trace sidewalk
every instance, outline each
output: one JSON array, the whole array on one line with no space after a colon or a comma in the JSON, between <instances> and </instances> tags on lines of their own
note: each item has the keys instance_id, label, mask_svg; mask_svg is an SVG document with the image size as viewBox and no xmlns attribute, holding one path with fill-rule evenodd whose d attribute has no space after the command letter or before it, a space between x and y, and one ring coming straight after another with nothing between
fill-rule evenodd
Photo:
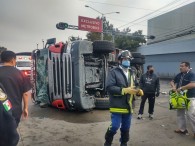
<instances>
[{"instance_id":1,"label":"sidewalk","mask_svg":"<svg viewBox=\"0 0 195 146\"><path fill-rule=\"evenodd\" d=\"M31 104L30 107L30 117L26 120L22 120L19 127L19 131L21 138L18 146L84 146L103 146L104 140L104 135L106 130L110 123L110 114L108 110L94 110L90 112L70 112L62 111L52 108L40 108L39 106ZM155 112L153 120L149 120L147 112L148 107L148 103L146 102L145 112L143 120L137 120L137 112L139 107L140 99L136 100L136 106L133 117L132 121L132 125L130 135L130 142L127 144L130 146L195 146L195 140L192 136L191 127L189 127L189 131L191 135L187 136L174 133L174 129L177 129L176 122L176 111L170 111L168 108L168 95L163 95L161 94L159 98L156 99ZM161 81L161 91L165 91L168 92L169 86L167 81ZM120 131L114 136L113 146L119 146Z\"/></svg>"}]
</instances>

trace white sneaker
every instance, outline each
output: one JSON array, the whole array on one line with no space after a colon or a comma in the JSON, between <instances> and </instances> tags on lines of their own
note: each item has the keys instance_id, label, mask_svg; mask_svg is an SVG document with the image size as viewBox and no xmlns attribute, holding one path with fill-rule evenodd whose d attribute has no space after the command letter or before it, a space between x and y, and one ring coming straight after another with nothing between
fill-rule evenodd
<instances>
[{"instance_id":1,"label":"white sneaker","mask_svg":"<svg viewBox=\"0 0 195 146\"><path fill-rule=\"evenodd\" d=\"M142 119L142 115L140 114L139 113L137 118L138 120Z\"/></svg>"},{"instance_id":2,"label":"white sneaker","mask_svg":"<svg viewBox=\"0 0 195 146\"><path fill-rule=\"evenodd\" d=\"M153 118L153 114L149 114L149 119L152 120Z\"/></svg>"}]
</instances>

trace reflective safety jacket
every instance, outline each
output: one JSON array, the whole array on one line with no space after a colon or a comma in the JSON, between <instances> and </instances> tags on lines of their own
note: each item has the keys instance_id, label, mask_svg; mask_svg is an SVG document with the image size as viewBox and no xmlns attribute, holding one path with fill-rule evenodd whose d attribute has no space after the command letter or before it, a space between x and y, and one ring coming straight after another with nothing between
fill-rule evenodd
<instances>
[{"instance_id":1,"label":"reflective safety jacket","mask_svg":"<svg viewBox=\"0 0 195 146\"><path fill-rule=\"evenodd\" d=\"M188 99L186 95L187 95L186 92L187 94L187 90L183 92L182 91L179 93L171 91L169 93L169 101L170 109L169 107L170 111L172 109L186 109L188 110L190 106L190 104L191 104L189 99Z\"/></svg>"},{"instance_id":2,"label":"reflective safety jacket","mask_svg":"<svg viewBox=\"0 0 195 146\"><path fill-rule=\"evenodd\" d=\"M131 69L128 70L129 74L128 75L128 81L123 71L120 67L115 67L117 68L114 68L109 72L106 83L106 90L107 90L109 94L110 106L110 112L113 113L119 113L123 114L132 113L132 103L133 95L123 95L121 94L122 90L122 88L133 87L135 84L136 78L135 80L135 75Z\"/></svg>"}]
</instances>

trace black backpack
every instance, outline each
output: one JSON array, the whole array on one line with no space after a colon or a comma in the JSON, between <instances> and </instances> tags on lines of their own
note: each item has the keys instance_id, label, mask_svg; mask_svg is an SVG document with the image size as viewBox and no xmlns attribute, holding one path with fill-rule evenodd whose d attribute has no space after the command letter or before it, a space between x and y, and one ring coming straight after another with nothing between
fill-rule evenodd
<instances>
[{"instance_id":1,"label":"black backpack","mask_svg":"<svg viewBox=\"0 0 195 146\"><path fill-rule=\"evenodd\" d=\"M11 103L8 98L4 88L2 84L0 82L0 134L0 146L16 146L19 140L19 135L17 131L17 125L15 119L12 115L12 107Z\"/></svg>"}]
</instances>

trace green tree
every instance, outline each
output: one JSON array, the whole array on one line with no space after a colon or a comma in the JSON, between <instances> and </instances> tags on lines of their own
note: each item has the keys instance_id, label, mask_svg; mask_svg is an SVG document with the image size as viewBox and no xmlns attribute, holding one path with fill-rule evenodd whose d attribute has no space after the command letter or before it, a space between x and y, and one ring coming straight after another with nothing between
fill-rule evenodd
<instances>
[{"instance_id":1,"label":"green tree","mask_svg":"<svg viewBox=\"0 0 195 146\"><path fill-rule=\"evenodd\" d=\"M113 25L109 23L110 22L106 20L106 17L103 17L103 30L107 32L111 32L109 33L104 33L104 40L106 40L111 41L112 39L112 32L114 29L113 30ZM88 32L86 36L88 40L93 41L97 40L101 40L101 33L97 32ZM102 19L99 17L95 18L98 19Z\"/></svg>"},{"instance_id":2,"label":"green tree","mask_svg":"<svg viewBox=\"0 0 195 146\"><path fill-rule=\"evenodd\" d=\"M2 47L0 46L0 54L4 51L8 49L4 47Z\"/></svg>"},{"instance_id":3,"label":"green tree","mask_svg":"<svg viewBox=\"0 0 195 146\"><path fill-rule=\"evenodd\" d=\"M4 47L2 47L0 46L0 54L4 51L8 49ZM0 64L1 62L1 57L0 59Z\"/></svg>"},{"instance_id":4,"label":"green tree","mask_svg":"<svg viewBox=\"0 0 195 146\"><path fill-rule=\"evenodd\" d=\"M104 34L104 40L113 41L113 37L114 39L115 47L119 48L120 49L125 49L129 50L133 52L137 51L135 50L142 44L147 42L142 34L142 30L134 31L136 32L130 34L131 30L128 28L126 28L121 31L116 28L114 28L114 25L109 23L110 22L106 20L106 17L104 17L103 20L103 29L105 33ZM95 32L88 32L86 36L88 40L93 41L97 40L101 40L101 33ZM100 17L97 17L97 19L100 19Z\"/></svg>"},{"instance_id":5,"label":"green tree","mask_svg":"<svg viewBox=\"0 0 195 146\"><path fill-rule=\"evenodd\" d=\"M83 39L81 38L78 36L79 37L69 36L69 39L72 43L72 41L81 40Z\"/></svg>"},{"instance_id":6,"label":"green tree","mask_svg":"<svg viewBox=\"0 0 195 146\"><path fill-rule=\"evenodd\" d=\"M143 35L142 36L142 32L141 30L137 30L139 31L135 31L134 34L133 32L131 36L125 35L125 32L127 31L122 32L124 33L124 35L120 35L115 37L115 45L117 48L130 50L132 52L136 52L136 49L141 45L145 43L146 43L146 41Z\"/></svg>"}]
</instances>

